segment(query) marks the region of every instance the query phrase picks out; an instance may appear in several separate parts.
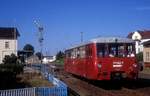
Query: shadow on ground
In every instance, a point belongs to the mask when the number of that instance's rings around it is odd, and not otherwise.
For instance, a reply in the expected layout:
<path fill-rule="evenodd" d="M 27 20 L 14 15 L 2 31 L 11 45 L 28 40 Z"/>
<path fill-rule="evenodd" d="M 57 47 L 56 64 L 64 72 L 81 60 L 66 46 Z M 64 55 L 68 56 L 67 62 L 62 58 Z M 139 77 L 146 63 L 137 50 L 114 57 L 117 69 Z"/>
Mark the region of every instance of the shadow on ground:
<path fill-rule="evenodd" d="M 79 76 L 73 75 L 71 76 L 75 76 L 74 77 L 89 83 L 90 84 L 91 84 L 98 87 L 102 88 L 106 90 L 119 90 L 123 88 L 124 86 L 124 88 L 133 89 L 138 89 L 143 88 L 150 87 L 150 79 L 146 79 L 140 78 L 136 80 L 117 80 L 103 81 L 95 81 L 86 79 Z"/>
<path fill-rule="evenodd" d="M 105 81 L 96 81 L 92 82 L 92 84 L 98 87 L 102 88 L 106 90 L 119 90 L 123 87 L 130 89 L 136 89 L 150 87 L 150 79 L 141 79 L 141 78 L 137 80 L 131 80 L 133 81 L 129 80 L 119 80 Z"/>

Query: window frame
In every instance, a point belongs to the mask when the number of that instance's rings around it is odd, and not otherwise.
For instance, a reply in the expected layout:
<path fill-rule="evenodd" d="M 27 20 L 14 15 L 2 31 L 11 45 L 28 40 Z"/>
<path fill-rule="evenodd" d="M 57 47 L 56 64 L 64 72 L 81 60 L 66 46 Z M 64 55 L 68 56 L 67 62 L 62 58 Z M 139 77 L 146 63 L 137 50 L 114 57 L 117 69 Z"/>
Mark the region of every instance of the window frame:
<path fill-rule="evenodd" d="M 9 41 L 5 41 L 5 49 L 9 49 L 10 48 L 10 44 Z"/>

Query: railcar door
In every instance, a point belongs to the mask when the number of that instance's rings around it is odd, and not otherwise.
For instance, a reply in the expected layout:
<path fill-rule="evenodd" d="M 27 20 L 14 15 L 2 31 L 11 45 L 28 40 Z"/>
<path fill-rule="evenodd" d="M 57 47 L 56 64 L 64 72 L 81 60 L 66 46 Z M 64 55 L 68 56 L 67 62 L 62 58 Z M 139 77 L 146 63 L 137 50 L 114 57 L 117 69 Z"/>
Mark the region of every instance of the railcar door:
<path fill-rule="evenodd" d="M 93 57 L 94 51 L 94 44 L 90 44 L 86 46 L 86 58 L 85 71 L 85 77 L 89 79 L 93 79 L 93 76 L 94 72 L 93 74 L 94 70 L 94 55 Z"/>

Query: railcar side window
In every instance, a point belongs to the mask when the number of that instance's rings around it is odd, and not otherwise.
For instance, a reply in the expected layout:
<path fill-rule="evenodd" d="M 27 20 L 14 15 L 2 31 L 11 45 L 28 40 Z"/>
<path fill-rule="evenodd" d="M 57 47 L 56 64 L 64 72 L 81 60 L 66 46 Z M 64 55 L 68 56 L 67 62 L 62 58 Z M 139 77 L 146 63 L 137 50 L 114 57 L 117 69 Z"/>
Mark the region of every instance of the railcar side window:
<path fill-rule="evenodd" d="M 83 46 L 81 47 L 80 48 L 80 58 L 85 58 L 85 47 Z"/>
<path fill-rule="evenodd" d="M 69 50 L 70 51 L 66 51 L 66 57 L 73 58 L 71 59 L 80 58 L 85 58 L 85 54 L 86 54 L 85 50 L 85 46 L 81 46 L 83 47 L 79 47 Z"/>
<path fill-rule="evenodd" d="M 74 59 L 76 58 L 76 50 L 74 49 L 72 49 L 71 54 L 71 58 Z"/>
<path fill-rule="evenodd" d="M 92 49 L 88 46 L 86 46 L 86 57 L 91 57 L 92 55 Z"/>
<path fill-rule="evenodd" d="M 105 45 L 103 44 L 98 44 L 97 47 L 97 55 L 100 57 L 104 57 L 105 55 Z"/>
<path fill-rule="evenodd" d="M 66 58 L 71 58 L 71 52 L 69 51 L 64 52 L 66 53 Z"/>
<path fill-rule="evenodd" d="M 80 49 L 76 48 L 74 50 L 75 56 L 74 54 L 74 58 L 78 58 L 79 56 L 79 50 Z"/>

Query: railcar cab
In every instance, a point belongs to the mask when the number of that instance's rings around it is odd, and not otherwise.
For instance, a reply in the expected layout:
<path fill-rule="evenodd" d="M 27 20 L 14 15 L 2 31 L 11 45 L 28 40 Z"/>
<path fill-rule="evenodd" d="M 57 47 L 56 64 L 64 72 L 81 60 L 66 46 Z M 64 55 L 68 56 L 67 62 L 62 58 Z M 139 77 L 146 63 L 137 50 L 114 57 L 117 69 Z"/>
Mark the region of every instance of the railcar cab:
<path fill-rule="evenodd" d="M 107 40 L 109 41 L 105 40 L 97 41 L 96 44 L 96 51 L 97 59 L 98 75 L 98 79 L 101 80 L 119 79 L 124 78 L 136 79 L 138 75 L 138 70 L 136 61 L 135 57 L 135 53 L 134 42 L 130 40 L 126 39 L 118 38 L 113 38 L 115 39 Z M 103 42 L 104 41 L 106 42 Z"/>

